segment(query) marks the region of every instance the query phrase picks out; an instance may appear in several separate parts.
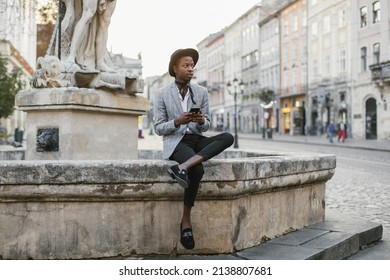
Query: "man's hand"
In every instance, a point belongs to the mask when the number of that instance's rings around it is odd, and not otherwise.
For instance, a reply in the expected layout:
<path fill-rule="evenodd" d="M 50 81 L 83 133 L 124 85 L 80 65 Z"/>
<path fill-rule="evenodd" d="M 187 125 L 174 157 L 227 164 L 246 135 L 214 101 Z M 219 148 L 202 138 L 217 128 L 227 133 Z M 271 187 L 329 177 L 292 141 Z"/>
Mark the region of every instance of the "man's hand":
<path fill-rule="evenodd" d="M 197 112 L 199 113 L 191 113 L 191 116 L 190 117 L 192 122 L 196 122 L 201 125 L 204 124 L 204 117 L 201 111 Z"/>
<path fill-rule="evenodd" d="M 177 127 L 183 124 L 186 124 L 192 121 L 192 113 L 187 112 L 183 112 L 185 113 L 182 113 L 179 117 L 174 120 L 175 127 Z"/>

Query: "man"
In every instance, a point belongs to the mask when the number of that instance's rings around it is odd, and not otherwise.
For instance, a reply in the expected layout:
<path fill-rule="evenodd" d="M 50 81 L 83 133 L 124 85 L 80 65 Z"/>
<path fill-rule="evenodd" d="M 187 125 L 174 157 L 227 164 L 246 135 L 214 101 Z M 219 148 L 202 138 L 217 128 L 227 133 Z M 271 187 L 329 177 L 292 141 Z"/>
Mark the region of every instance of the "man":
<path fill-rule="evenodd" d="M 198 52 L 194 49 L 180 49 L 174 52 L 171 56 L 169 64 L 169 74 L 176 79 L 169 85 L 158 90 L 155 96 L 154 109 L 154 114 L 155 122 L 154 127 L 157 134 L 163 137 L 163 158 L 176 161 L 178 165 L 171 166 L 168 170 L 169 175 L 179 183 L 184 189 L 184 204 L 183 213 L 180 226 L 180 243 L 187 249 L 193 249 L 195 245 L 192 231 L 191 218 L 191 211 L 198 192 L 198 187 L 204 173 L 202 163 L 220 153 L 233 144 L 234 138 L 230 133 L 222 133 L 212 137 L 206 137 L 201 134 L 208 130 L 210 126 L 208 95 L 207 89 L 191 82 L 194 75 L 194 68 L 198 60 L 199 56 Z M 190 112 L 192 108 L 194 112 Z"/>
<path fill-rule="evenodd" d="M 333 119 L 329 124 L 327 128 L 328 135 L 330 143 L 333 143 L 333 140 L 334 134 L 336 130 L 336 126 L 334 124 Z"/>
<path fill-rule="evenodd" d="M 345 125 L 343 121 L 340 121 L 339 125 L 338 123 L 338 142 L 340 142 L 340 138 L 344 144 L 345 140 Z"/>

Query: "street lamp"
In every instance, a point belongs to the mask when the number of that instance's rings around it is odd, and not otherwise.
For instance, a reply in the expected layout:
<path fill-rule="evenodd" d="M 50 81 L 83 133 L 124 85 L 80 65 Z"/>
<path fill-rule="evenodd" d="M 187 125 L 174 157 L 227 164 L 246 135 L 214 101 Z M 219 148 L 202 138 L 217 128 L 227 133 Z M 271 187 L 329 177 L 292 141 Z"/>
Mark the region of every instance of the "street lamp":
<path fill-rule="evenodd" d="M 230 95 L 231 94 L 234 95 L 234 125 L 235 133 L 234 137 L 235 139 L 234 144 L 234 148 L 238 148 L 238 141 L 237 122 L 237 99 L 238 89 L 241 91 L 238 93 L 243 93 L 244 87 L 245 85 L 241 79 L 240 83 L 237 78 L 234 78 L 233 83 L 233 84 L 229 82 L 227 83 L 227 87 Z"/>

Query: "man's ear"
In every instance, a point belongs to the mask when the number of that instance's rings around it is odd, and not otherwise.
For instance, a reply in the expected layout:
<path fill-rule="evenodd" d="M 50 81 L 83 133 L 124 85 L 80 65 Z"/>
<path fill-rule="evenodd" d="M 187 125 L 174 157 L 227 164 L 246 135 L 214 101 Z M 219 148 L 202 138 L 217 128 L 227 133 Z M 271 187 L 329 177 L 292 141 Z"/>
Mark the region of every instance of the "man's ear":
<path fill-rule="evenodd" d="M 177 73 L 177 65 L 173 65 L 173 70 L 176 75 Z"/>

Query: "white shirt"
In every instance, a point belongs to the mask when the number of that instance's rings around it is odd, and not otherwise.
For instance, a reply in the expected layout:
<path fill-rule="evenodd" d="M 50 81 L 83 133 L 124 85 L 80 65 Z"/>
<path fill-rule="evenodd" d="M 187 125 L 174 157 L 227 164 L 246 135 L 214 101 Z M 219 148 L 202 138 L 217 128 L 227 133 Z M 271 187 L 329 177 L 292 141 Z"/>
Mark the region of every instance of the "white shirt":
<path fill-rule="evenodd" d="M 180 95 L 180 91 L 178 88 L 178 94 L 179 98 L 183 111 L 183 112 L 187 112 L 188 110 L 187 106 L 188 102 L 189 95 L 188 93 L 188 89 L 187 87 L 187 91 L 183 100 L 181 93 Z"/>

